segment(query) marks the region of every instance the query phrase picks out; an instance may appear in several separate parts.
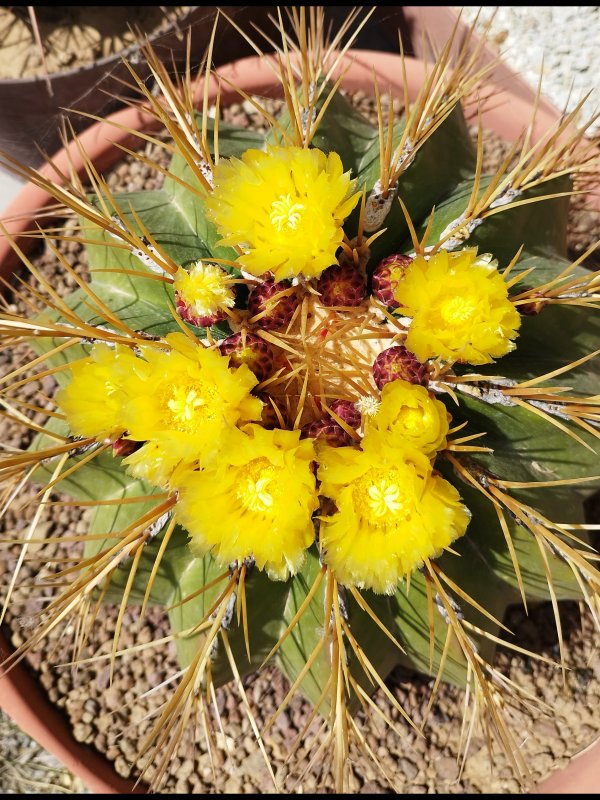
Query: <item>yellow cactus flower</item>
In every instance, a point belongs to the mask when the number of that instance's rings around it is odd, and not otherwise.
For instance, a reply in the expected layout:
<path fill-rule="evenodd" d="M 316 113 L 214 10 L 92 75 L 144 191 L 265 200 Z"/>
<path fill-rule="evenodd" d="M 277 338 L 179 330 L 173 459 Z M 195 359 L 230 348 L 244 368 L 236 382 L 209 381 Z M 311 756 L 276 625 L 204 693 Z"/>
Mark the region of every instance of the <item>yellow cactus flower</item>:
<path fill-rule="evenodd" d="M 235 296 L 230 275 L 218 266 L 214 264 L 205 264 L 201 260 L 194 263 L 189 269 L 179 268 L 174 276 L 174 287 L 178 301 L 184 304 L 189 315 L 202 319 L 217 315 L 226 308 L 232 308 L 235 303 Z"/>
<path fill-rule="evenodd" d="M 320 540 L 324 560 L 331 568 L 340 584 L 370 589 L 380 594 L 393 592 L 401 578 L 422 565 L 425 559 L 435 557 L 465 532 L 470 516 L 469 511 L 462 505 L 460 495 L 450 483 L 433 473 L 430 461 L 422 452 L 384 448 L 378 452 L 363 451 L 348 447 L 336 448 L 322 447 L 320 451 L 320 466 L 317 477 L 322 481 L 320 493 L 334 501 L 337 512 L 321 519 Z"/>
<path fill-rule="evenodd" d="M 169 434 L 157 437 L 147 443 L 122 460 L 129 474 L 136 478 L 142 479 L 155 486 L 169 490 L 173 487 L 180 470 L 190 469 L 190 457 L 182 458 L 181 448 L 172 445 Z M 192 457 L 192 463 L 196 462 Z"/>
<path fill-rule="evenodd" d="M 362 443 L 365 450 L 371 447 L 379 448 L 380 435 L 383 435 L 388 445 L 398 448 L 414 448 L 431 457 L 438 451 L 445 447 L 450 417 L 444 404 L 430 395 L 426 388 L 401 379 L 397 379 L 385 385 L 382 391 L 380 406 L 376 414 L 366 419 L 366 433 Z"/>
<path fill-rule="evenodd" d="M 250 394 L 258 379 L 245 364 L 234 369 L 229 367 L 229 358 L 191 341 L 183 334 L 176 333 L 166 336 L 169 351 L 140 346 L 140 357 L 136 357 L 129 348 L 118 346 L 114 350 L 102 344 L 95 345 L 89 358 L 73 364 L 71 383 L 57 395 L 59 404 L 74 434 L 114 439 L 126 432 L 128 439 L 147 443 L 125 460 L 131 474 L 159 486 L 169 487 L 173 471 L 179 465 L 195 466 L 199 461 L 203 464 L 218 452 L 222 436 L 232 427 L 261 417 L 263 402 Z"/>
<path fill-rule="evenodd" d="M 144 348 L 145 369 L 134 374 L 124 383 L 127 399 L 122 415 L 131 439 L 157 444 L 164 464 L 205 462 L 218 452 L 221 440 L 229 427 L 255 419 L 260 419 L 263 402 L 249 394 L 258 381 L 246 365 L 230 370 L 229 359 L 218 352 L 195 344 L 182 334 L 174 333 L 165 338 L 171 349 L 167 352 L 151 348 Z M 136 474 L 140 475 L 145 471 L 148 478 L 154 473 L 158 476 L 165 475 L 161 465 L 142 465 L 144 458 L 158 455 L 156 449 L 146 447 L 135 453 L 129 464 L 136 465 Z"/>
<path fill-rule="evenodd" d="M 300 431 L 267 430 L 257 425 L 246 425 L 242 431 L 237 429 L 231 431 L 217 460 L 201 471 L 190 471 L 178 479 L 179 501 L 176 507 L 177 518 L 190 534 L 192 551 L 200 556 L 211 550 L 219 561 L 224 564 L 252 556 L 260 569 L 266 569 L 273 578 L 285 579 L 298 570 L 315 535 L 311 515 L 318 506 L 315 478 L 311 466 L 314 456 L 312 439 L 299 440 Z"/>
<path fill-rule="evenodd" d="M 468 248 L 455 252 L 440 251 L 428 259 L 418 255 L 406 270 L 404 277 L 394 288 L 394 296 L 400 307 L 395 312 L 412 318 L 405 345 L 421 360 L 438 357 L 451 362 L 457 361 L 478 365 L 489 363 L 515 349 L 513 341 L 521 324 L 521 317 L 508 297 L 507 286 L 494 263 L 484 257 L 477 258 L 477 248 Z"/>
<path fill-rule="evenodd" d="M 343 239 L 342 223 L 358 202 L 360 193 L 352 193 L 355 184 L 344 170 L 338 153 L 326 154 L 320 150 L 295 147 L 270 147 L 268 151 L 248 150 L 238 159 L 221 160 L 214 171 L 214 190 L 204 203 L 208 214 L 223 236 L 222 244 L 241 247 L 245 252 L 238 260 L 243 269 L 257 277 L 271 272 L 277 281 L 298 276 L 315 277 L 336 261 L 336 253 Z"/>
<path fill-rule="evenodd" d="M 135 356 L 130 348 L 118 345 L 114 348 L 98 342 L 93 348 L 89 358 L 74 362 L 70 365 L 71 379 L 69 384 L 58 392 L 56 398 L 59 408 L 65 415 L 70 428 L 73 434 L 88 437 L 96 437 L 98 441 L 118 438 L 126 429 L 122 409 L 127 397 L 123 387 L 126 380 L 143 362 Z"/>

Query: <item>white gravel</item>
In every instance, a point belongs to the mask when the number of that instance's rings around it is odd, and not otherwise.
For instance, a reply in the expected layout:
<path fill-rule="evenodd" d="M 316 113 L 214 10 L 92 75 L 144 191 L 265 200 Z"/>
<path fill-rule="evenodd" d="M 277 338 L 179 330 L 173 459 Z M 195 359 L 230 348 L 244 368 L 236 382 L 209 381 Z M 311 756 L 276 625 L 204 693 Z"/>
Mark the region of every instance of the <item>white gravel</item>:
<path fill-rule="evenodd" d="M 598 76 L 598 59 L 600 48 L 600 6 L 559 6 L 539 7 L 482 7 L 477 26 L 478 31 L 493 17 L 489 36 L 491 45 L 497 48 L 507 64 L 535 89 L 538 84 L 540 70 L 543 64 L 542 93 L 561 110 L 566 107 L 569 112 L 588 92 L 593 92 L 583 107 L 582 121 L 586 121 L 600 110 L 600 96 Z M 469 6 L 459 7 L 466 22 L 473 23 L 480 8 Z M 596 131 L 600 129 L 600 121 L 592 127 Z"/>
<path fill-rule="evenodd" d="M 64 768 L 62 764 L 21 731 L 4 713 L 0 711 L 0 794 L 19 794 L 44 793 L 58 794 L 87 793 L 80 781 Z"/>

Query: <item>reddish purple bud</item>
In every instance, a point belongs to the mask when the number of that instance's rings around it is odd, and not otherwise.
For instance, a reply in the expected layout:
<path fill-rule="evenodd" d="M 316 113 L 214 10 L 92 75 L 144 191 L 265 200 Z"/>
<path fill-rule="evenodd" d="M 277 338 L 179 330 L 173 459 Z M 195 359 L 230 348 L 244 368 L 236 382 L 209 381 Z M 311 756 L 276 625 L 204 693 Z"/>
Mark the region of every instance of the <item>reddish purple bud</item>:
<path fill-rule="evenodd" d="M 303 426 L 301 430 L 301 438 L 311 438 L 334 447 L 348 446 L 353 444 L 353 439 L 343 428 L 331 419 L 327 419 L 309 423 Z"/>
<path fill-rule="evenodd" d="M 251 291 L 248 298 L 248 310 L 252 317 L 266 311 L 264 316 L 257 320 L 256 324 L 265 330 L 285 328 L 289 324 L 299 303 L 299 298 L 297 292 L 278 298 L 272 299 L 278 294 L 290 288 L 290 284 L 284 281 L 279 282 L 269 279 L 255 286 Z"/>
<path fill-rule="evenodd" d="M 317 290 L 320 295 L 321 304 L 326 307 L 334 307 L 338 306 L 353 307 L 360 306 L 366 296 L 366 285 L 362 273 L 354 264 L 337 264 L 325 269 L 317 283 Z"/>
<path fill-rule="evenodd" d="M 189 306 L 182 299 L 177 291 L 175 295 L 176 311 L 183 320 L 197 327 L 209 327 L 225 319 L 227 315 L 221 308 L 211 315 L 205 316 L 199 316 L 195 315 Z"/>
<path fill-rule="evenodd" d="M 337 399 L 328 404 L 329 408 L 350 427 L 356 429 L 361 425 L 361 415 L 355 404 L 347 400 Z"/>
<path fill-rule="evenodd" d="M 533 316 L 539 314 L 545 306 L 546 302 L 543 294 L 539 292 L 534 292 L 531 296 L 531 301 L 517 306 L 516 307 L 520 314 L 529 316 Z"/>
<path fill-rule="evenodd" d="M 134 441 L 121 437 L 112 443 L 112 452 L 114 457 L 119 457 L 124 458 L 130 455 L 142 446 L 143 442 Z"/>
<path fill-rule="evenodd" d="M 426 366 L 418 360 L 412 352 L 401 345 L 389 348 L 381 352 L 374 361 L 373 368 L 373 374 L 376 385 L 380 390 L 388 383 L 398 379 L 402 379 L 414 384 L 427 385 L 428 379 L 428 372 Z"/>
<path fill-rule="evenodd" d="M 244 364 L 254 373 L 260 382 L 266 379 L 272 372 L 274 357 L 273 351 L 269 344 L 259 337 L 246 331 L 233 334 L 219 343 L 219 349 L 222 355 L 230 357 L 230 366 L 238 367 Z"/>
<path fill-rule="evenodd" d="M 375 269 L 372 276 L 372 293 L 375 298 L 384 305 L 389 308 L 398 308 L 400 304 L 395 300 L 394 293 L 398 284 L 404 276 L 406 269 L 414 259 L 409 256 L 401 254 L 395 254 L 383 259 Z"/>

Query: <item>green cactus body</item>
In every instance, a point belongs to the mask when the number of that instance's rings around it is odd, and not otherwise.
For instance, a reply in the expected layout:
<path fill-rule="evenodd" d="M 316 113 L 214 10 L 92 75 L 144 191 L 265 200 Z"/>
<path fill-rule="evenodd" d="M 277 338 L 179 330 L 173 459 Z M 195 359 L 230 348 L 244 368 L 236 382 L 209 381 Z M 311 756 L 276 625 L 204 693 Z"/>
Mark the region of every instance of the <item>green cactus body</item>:
<path fill-rule="evenodd" d="M 105 450 L 91 460 L 86 454 L 71 455 L 64 469 L 86 461 L 57 484 L 58 490 L 80 500 L 115 500 L 94 510 L 89 533 L 107 535 L 87 541 L 84 552 L 94 576 L 104 566 L 109 577 L 89 585 L 108 602 L 157 603 L 167 607 L 180 662 L 197 693 L 257 670 L 269 656 L 337 731 L 369 697 L 399 663 L 465 687 L 474 680 L 485 686 L 506 606 L 524 599 L 598 598 L 600 580 L 582 530 L 576 546 L 560 523 L 584 524 L 582 501 L 595 484 L 575 482 L 596 472 L 597 374 L 589 357 L 600 332 L 587 307 L 570 303 L 549 283 L 569 267 L 564 246 L 569 192 L 577 165 L 561 163 L 557 145 L 554 168 L 533 179 L 525 158 L 503 190 L 496 176 L 481 176 L 460 103 L 442 94 L 428 113 L 438 122 L 419 141 L 404 137 L 407 119 L 394 123 L 390 152 L 404 145 L 409 156 L 390 190 L 397 198 L 370 233 L 361 229 L 360 198 L 345 206 L 335 260 L 355 266 L 365 283 L 380 261 L 396 252 L 413 253 L 431 268 L 435 258 L 463 258 L 467 247 L 498 260 L 488 268 L 498 275 L 511 263 L 510 281 L 520 274 L 546 298 L 539 315 L 519 318 L 519 334 L 502 333 L 506 354 L 474 362 L 460 356 L 422 358 L 431 376 L 428 387 L 407 385 L 406 392 L 421 392 L 451 416 L 451 427 L 467 426 L 399 465 L 390 454 L 385 478 L 377 471 L 374 441 L 378 403 L 386 397 L 374 385 L 370 369 L 378 353 L 410 336 L 402 305 L 392 313 L 371 299 L 345 306 L 342 286 L 338 308 L 321 308 L 313 287 L 328 263 L 279 275 L 281 263 L 259 274 L 244 237 L 225 232 L 228 199 L 210 202 L 212 180 L 220 194 L 227 168 L 235 173 L 248 151 L 257 150 L 265 161 L 286 157 L 294 148 L 336 158 L 354 183 L 334 201 L 337 206 L 364 190 L 367 201 L 384 174 L 379 132 L 338 93 L 329 98 L 331 84 L 316 83 L 313 119 L 324 109 L 312 140 L 293 117 L 303 91 L 266 136 L 219 123 L 217 167 L 214 124 L 198 115 L 196 150 L 182 131 L 162 190 L 111 196 L 98 184 L 80 221 L 92 268 L 91 295 L 84 287 L 66 300 L 71 312 L 43 313 L 37 321 L 52 326 L 78 319 L 95 328 L 98 342 L 109 341 L 98 326 L 123 326 L 112 339 L 144 361 L 164 358 L 178 334 L 186 345 L 218 353 L 218 341 L 242 329 L 263 338 L 275 352 L 272 377 L 261 382 L 238 363 L 249 390 L 226 424 L 241 436 L 257 440 L 260 415 L 242 405 L 269 396 L 285 435 L 323 418 L 342 428 L 351 444 L 336 450 L 305 439 L 278 445 L 277 455 L 315 448 L 306 475 L 307 496 L 317 498 L 321 486 L 335 484 L 336 459 L 371 458 L 366 476 L 377 475 L 364 497 L 355 487 L 352 501 L 357 516 L 372 514 L 374 530 L 402 511 L 403 496 L 392 476 L 424 463 L 423 492 L 451 485 L 471 517 L 448 542 L 397 571 L 396 585 L 372 584 L 333 559 L 335 541 L 327 538 L 335 513 L 343 515 L 348 489 L 306 507 L 306 523 L 296 536 L 307 542 L 295 562 L 287 550 L 280 564 L 267 554 L 260 566 L 241 544 L 239 557 L 220 556 L 203 521 L 191 532 L 181 524 L 178 509 L 188 481 L 219 474 L 223 451 L 185 458 L 189 474 L 178 483 L 183 456 L 165 479 L 143 471 L 137 456 L 161 436 L 133 436 L 127 422 L 116 423 L 113 439 L 124 434 L 144 445 L 124 460 Z M 209 329 L 197 328 L 175 317 L 172 274 L 199 262 L 215 264 L 240 287 L 224 321 Z M 259 472 L 256 459 L 231 466 L 241 475 L 232 504 L 241 504 L 240 516 L 270 512 L 285 461 Z M 298 299 L 279 329 L 264 330 L 247 312 L 247 289 L 273 277 L 284 282 L 281 304 L 295 292 Z M 257 196 L 255 210 L 248 202 L 246 216 L 264 214 L 277 231 L 295 235 L 307 210 L 283 190 L 275 199 Z M 206 401 L 187 383 L 180 395 L 165 395 L 163 406 L 183 431 Z M 357 403 L 364 415 L 359 433 L 326 411 L 336 398 Z M 98 346 L 83 342 L 48 358 L 49 367 L 74 362 Z M 564 275 L 581 283 L 564 294 L 591 295 L 590 273 L 576 265 Z M 460 321 L 471 312 L 461 297 L 442 314 Z M 514 316 L 514 301 L 527 302 L 526 291 L 514 282 L 506 300 Z M 353 347 L 321 347 L 326 336 L 355 338 Z M 274 532 L 240 529 L 238 541 L 256 541 Z M 74 386 L 68 369 L 56 374 L 65 398 Z M 39 434 L 31 451 L 43 451 L 55 444 L 48 434 Z M 507 188 L 519 183 L 518 203 L 501 205 Z M 130 552 L 106 555 L 120 537 L 132 543 Z M 63 340 L 50 334 L 35 344 L 44 353 Z M 466 215 L 467 227 L 448 243 L 449 230 Z M 48 429 L 68 436 L 68 425 L 51 422 Z M 39 469 L 35 478 L 52 476 L 52 463 Z M 305 532 L 321 522 L 322 530 L 316 541 Z M 146 496 L 146 502 L 119 505 L 115 501 Z M 132 251 L 144 236 L 145 259 Z M 553 389 L 569 385 L 566 400 Z M 459 438 L 486 434 L 470 443 Z M 526 387 L 546 387 L 536 395 Z M 568 376 L 557 372 L 572 363 Z M 222 528 L 234 525 L 225 514 Z"/>

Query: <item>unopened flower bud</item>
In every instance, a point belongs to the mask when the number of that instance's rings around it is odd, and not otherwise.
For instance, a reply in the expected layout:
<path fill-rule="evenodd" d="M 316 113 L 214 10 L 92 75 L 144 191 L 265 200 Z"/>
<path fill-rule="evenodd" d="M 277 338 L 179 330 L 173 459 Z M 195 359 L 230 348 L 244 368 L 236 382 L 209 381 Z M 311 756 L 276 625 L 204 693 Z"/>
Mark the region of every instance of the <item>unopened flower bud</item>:
<path fill-rule="evenodd" d="M 255 286 L 251 291 L 248 297 L 248 310 L 252 317 L 267 312 L 255 323 L 265 330 L 285 328 L 290 322 L 299 303 L 299 298 L 297 292 L 278 297 L 283 292 L 291 288 L 287 281 L 276 282 L 270 279 Z"/>
<path fill-rule="evenodd" d="M 328 404 L 328 405 L 331 410 L 350 427 L 355 429 L 359 427 L 361 423 L 361 414 L 354 403 L 350 401 L 341 399 L 337 399 Z"/>
<path fill-rule="evenodd" d="M 182 299 L 180 295 L 176 293 L 175 297 L 176 311 L 183 320 L 197 327 L 209 327 L 216 324 L 226 318 L 226 314 L 221 308 L 211 314 L 200 316 L 195 314 L 190 306 Z"/>
<path fill-rule="evenodd" d="M 118 457 L 125 458 L 137 450 L 142 446 L 142 442 L 126 439 L 121 437 L 112 443 L 112 452 L 114 457 Z"/>
<path fill-rule="evenodd" d="M 301 428 L 301 438 L 312 438 L 320 442 L 325 443 L 333 447 L 339 447 L 351 445 L 353 441 L 349 435 L 341 426 L 331 419 L 325 419 L 306 424 Z"/>
<path fill-rule="evenodd" d="M 177 311 L 183 320 L 195 326 L 202 327 L 209 327 L 226 318 L 226 309 L 232 308 L 235 302 L 235 287 L 231 282 L 231 276 L 217 265 L 198 261 L 188 269 L 179 268 L 174 277 L 175 301 Z"/>
<path fill-rule="evenodd" d="M 531 293 L 531 301 L 523 304 L 517 305 L 516 307 L 520 314 L 530 316 L 538 315 L 543 309 L 546 304 L 546 301 L 543 294 L 538 292 Z"/>
<path fill-rule="evenodd" d="M 336 264 L 326 269 L 318 280 L 317 289 L 320 295 L 320 303 L 326 307 L 355 307 L 361 305 L 366 296 L 366 286 L 363 276 L 358 268 L 353 264 Z"/>
<path fill-rule="evenodd" d="M 219 349 L 222 355 L 230 357 L 230 366 L 238 367 L 244 364 L 255 374 L 259 382 L 264 380 L 272 373 L 274 356 L 271 346 L 258 336 L 249 332 L 245 331 L 234 334 L 219 342 Z"/>
<path fill-rule="evenodd" d="M 398 308 L 400 304 L 394 299 L 394 292 L 398 284 L 402 279 L 407 268 L 413 260 L 410 256 L 402 254 L 395 254 L 383 259 L 375 269 L 372 276 L 372 293 L 375 298 L 384 305 L 389 308 Z"/>
<path fill-rule="evenodd" d="M 374 361 L 373 368 L 373 375 L 376 385 L 380 390 L 388 383 L 398 379 L 402 379 L 414 384 L 428 385 L 428 372 L 426 366 L 418 360 L 414 354 L 402 345 L 391 347 L 381 352 Z"/>

